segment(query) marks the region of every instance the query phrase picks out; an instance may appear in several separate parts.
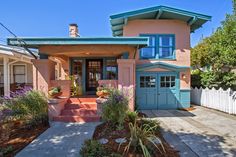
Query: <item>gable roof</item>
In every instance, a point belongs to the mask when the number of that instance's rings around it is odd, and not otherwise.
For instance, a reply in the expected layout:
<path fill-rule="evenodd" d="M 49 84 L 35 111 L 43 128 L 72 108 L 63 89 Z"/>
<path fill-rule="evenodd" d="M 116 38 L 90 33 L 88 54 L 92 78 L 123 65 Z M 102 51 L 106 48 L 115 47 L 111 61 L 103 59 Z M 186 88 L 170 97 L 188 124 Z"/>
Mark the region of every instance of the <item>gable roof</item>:
<path fill-rule="evenodd" d="M 34 48 L 38 48 L 39 46 L 46 45 L 87 45 L 91 44 L 98 45 L 125 45 L 138 46 L 143 47 L 148 45 L 148 38 L 146 37 L 80 37 L 74 38 L 69 37 L 65 38 L 8 38 L 7 41 L 8 45 L 19 45 L 19 39 L 24 41 L 27 45 L 29 47 Z"/>
<path fill-rule="evenodd" d="M 164 6 L 156 6 L 152 7 L 136 10 L 131 11 L 112 15 L 110 17 L 111 28 L 113 33 L 113 36 L 122 36 L 123 34 L 123 28 L 125 24 L 126 24 L 128 20 L 141 19 L 175 19 L 183 21 L 188 23 L 187 24 L 191 26 L 191 32 L 193 32 L 200 27 L 205 23 L 210 20 L 211 20 L 211 16 L 206 15 L 175 8 Z"/>

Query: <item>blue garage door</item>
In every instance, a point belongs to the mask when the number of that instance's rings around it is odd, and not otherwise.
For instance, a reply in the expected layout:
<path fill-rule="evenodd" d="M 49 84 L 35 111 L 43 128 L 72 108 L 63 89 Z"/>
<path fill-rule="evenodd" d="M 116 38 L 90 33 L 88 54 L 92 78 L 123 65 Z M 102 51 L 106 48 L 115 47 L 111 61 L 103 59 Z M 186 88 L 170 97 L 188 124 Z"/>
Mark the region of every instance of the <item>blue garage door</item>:
<path fill-rule="evenodd" d="M 168 72 L 169 73 L 157 73 L 147 72 L 143 72 L 141 73 L 137 73 L 136 84 L 137 82 L 136 99 L 139 109 L 176 109 L 177 107 L 178 93 L 178 83 L 177 74 Z"/>

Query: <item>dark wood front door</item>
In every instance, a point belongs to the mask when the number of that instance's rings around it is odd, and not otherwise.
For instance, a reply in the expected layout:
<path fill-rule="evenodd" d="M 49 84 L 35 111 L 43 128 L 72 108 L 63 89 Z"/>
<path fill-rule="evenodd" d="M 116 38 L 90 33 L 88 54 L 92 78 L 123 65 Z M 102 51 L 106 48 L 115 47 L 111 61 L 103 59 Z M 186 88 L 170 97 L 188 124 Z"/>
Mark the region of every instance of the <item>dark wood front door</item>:
<path fill-rule="evenodd" d="M 87 59 L 86 62 L 86 91 L 89 92 L 96 91 L 96 89 L 98 86 L 98 80 L 102 79 L 102 59 Z"/>

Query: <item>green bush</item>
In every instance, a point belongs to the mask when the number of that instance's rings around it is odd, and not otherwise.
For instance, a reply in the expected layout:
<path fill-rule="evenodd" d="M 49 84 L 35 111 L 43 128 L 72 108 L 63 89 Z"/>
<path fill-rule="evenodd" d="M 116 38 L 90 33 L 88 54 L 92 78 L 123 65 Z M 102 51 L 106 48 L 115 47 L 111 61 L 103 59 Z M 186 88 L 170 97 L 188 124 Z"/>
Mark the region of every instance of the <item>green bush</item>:
<path fill-rule="evenodd" d="M 98 141 L 94 140 L 87 140 L 83 145 L 80 151 L 80 155 L 83 157 L 103 157 L 107 155 L 107 152 L 103 146 Z"/>
<path fill-rule="evenodd" d="M 159 121 L 155 120 L 147 119 L 142 119 L 141 121 L 141 125 L 144 129 L 144 127 L 148 127 L 148 129 L 154 133 L 158 131 L 160 131 L 160 125 Z"/>
<path fill-rule="evenodd" d="M 103 104 L 102 111 L 102 119 L 106 121 L 111 123 L 112 124 L 118 128 L 116 129 L 121 129 L 123 128 L 123 124 L 125 120 L 127 111 L 128 111 L 128 100 L 124 95 L 123 93 L 115 89 L 113 89 L 110 93 L 108 100 Z"/>
<path fill-rule="evenodd" d="M 47 123 L 48 121 L 48 110 L 47 99 L 44 93 L 37 91 L 34 90 L 27 92 L 24 96 L 20 96 L 16 98 L 5 101 L 5 106 L 6 104 L 7 108 L 11 110 L 12 112 L 13 117 L 17 118 L 18 119 L 23 119 L 31 125 L 34 126 L 38 124 L 36 123 Z"/>
<path fill-rule="evenodd" d="M 129 142 L 125 148 L 124 152 L 123 156 L 124 155 L 129 152 L 130 148 L 132 148 L 132 150 L 136 152 L 141 150 L 142 153 L 144 157 L 150 157 L 152 156 L 151 151 L 153 146 L 161 152 L 161 153 L 166 151 L 165 150 L 164 147 L 161 141 L 153 132 L 153 130 L 151 126 L 146 125 L 142 126 L 138 126 L 138 125 L 135 121 L 134 125 L 133 123 L 129 123 L 130 134 L 130 138 Z M 160 144 L 162 149 L 161 150 L 155 142 L 155 140 L 158 140 Z"/>
<path fill-rule="evenodd" d="M 134 124 L 138 117 L 138 112 L 134 111 L 135 112 L 129 111 L 127 113 L 127 120 L 132 123 Z"/>

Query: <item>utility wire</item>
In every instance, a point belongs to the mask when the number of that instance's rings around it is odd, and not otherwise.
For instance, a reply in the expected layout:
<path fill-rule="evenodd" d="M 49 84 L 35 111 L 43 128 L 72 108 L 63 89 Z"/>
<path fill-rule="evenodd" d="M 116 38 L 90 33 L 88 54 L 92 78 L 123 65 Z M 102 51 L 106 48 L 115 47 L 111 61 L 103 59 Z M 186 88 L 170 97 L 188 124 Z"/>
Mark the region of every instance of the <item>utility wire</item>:
<path fill-rule="evenodd" d="M 22 47 L 26 49 L 25 50 L 31 54 L 36 60 L 37 58 L 37 57 L 30 49 L 29 50 L 25 41 L 17 37 L 16 34 L 15 34 L 3 24 L 0 22 L 0 25 L 4 28 L 18 40 L 20 44 L 22 42 L 23 43 Z"/>

